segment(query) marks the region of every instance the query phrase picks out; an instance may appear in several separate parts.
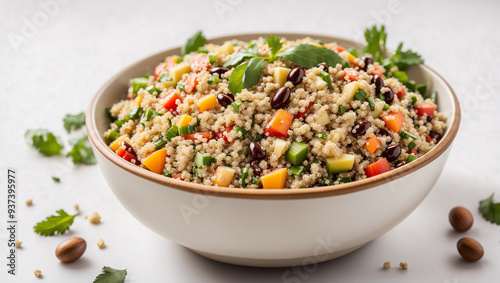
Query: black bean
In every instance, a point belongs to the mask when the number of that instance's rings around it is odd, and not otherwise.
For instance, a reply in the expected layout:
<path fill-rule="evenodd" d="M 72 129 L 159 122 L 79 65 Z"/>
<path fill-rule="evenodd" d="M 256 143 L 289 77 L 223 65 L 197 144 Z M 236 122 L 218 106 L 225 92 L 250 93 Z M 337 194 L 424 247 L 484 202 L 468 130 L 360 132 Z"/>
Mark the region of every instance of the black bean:
<path fill-rule="evenodd" d="M 394 93 L 392 89 L 390 88 L 388 88 L 388 91 L 387 91 L 383 94 L 385 98 L 385 102 L 388 104 L 391 104 L 394 98 Z"/>
<path fill-rule="evenodd" d="M 436 144 L 441 140 L 442 137 L 443 136 L 435 131 L 431 131 L 429 134 L 429 136 L 430 136 L 432 140 L 434 140 Z"/>
<path fill-rule="evenodd" d="M 256 142 L 251 142 L 249 145 L 249 154 L 252 160 L 261 160 L 265 159 L 266 155 L 266 153 L 264 149 Z"/>
<path fill-rule="evenodd" d="M 385 86 L 383 78 L 378 75 L 374 75 L 372 80 L 372 84 L 375 84 L 375 91 L 377 95 L 380 94 L 381 90 L 381 88 Z"/>
<path fill-rule="evenodd" d="M 369 65 L 373 64 L 374 62 L 374 60 L 370 57 L 365 57 L 362 59 L 364 63 L 363 69 L 362 67 L 362 70 L 366 72 Z"/>
<path fill-rule="evenodd" d="M 392 137 L 391 133 L 387 130 L 383 128 L 379 128 L 379 131 L 378 132 L 380 135 Z"/>
<path fill-rule="evenodd" d="M 271 99 L 271 107 L 274 109 L 278 109 L 286 107 L 290 102 L 290 98 L 291 92 L 290 88 L 286 86 L 283 86 L 275 93 Z"/>
<path fill-rule="evenodd" d="M 221 106 L 226 107 L 235 101 L 234 96 L 233 94 L 229 93 L 228 94 L 224 93 L 221 93 L 217 94 L 217 100 Z"/>
<path fill-rule="evenodd" d="M 383 152 L 383 156 L 390 162 L 392 162 L 396 160 L 400 155 L 402 151 L 401 147 L 398 145 L 391 145 L 386 148 L 387 149 Z"/>
<path fill-rule="evenodd" d="M 295 67 L 297 68 L 292 69 L 288 75 L 287 77 L 287 81 L 289 81 L 295 86 L 301 83 L 302 80 L 305 74 L 305 73 L 304 69 L 300 67 Z"/>
<path fill-rule="evenodd" d="M 427 118 L 427 122 L 431 122 L 433 120 L 434 116 L 428 116 Z"/>
<path fill-rule="evenodd" d="M 354 126 L 351 132 L 354 137 L 358 137 L 364 135 L 371 125 L 371 123 L 365 120 L 360 120 L 362 121 L 358 121 Z"/>
<path fill-rule="evenodd" d="M 406 164 L 405 163 L 404 161 L 400 161 L 398 162 L 394 165 L 394 168 L 398 168 Z"/>
<path fill-rule="evenodd" d="M 211 75 L 216 74 L 218 74 L 220 78 L 224 73 L 225 73 L 229 70 L 228 69 L 223 67 L 214 67 L 210 69 L 210 73 Z"/>
<path fill-rule="evenodd" d="M 258 164 L 258 162 L 257 161 L 253 161 L 251 164 L 251 168 L 252 168 L 254 173 L 256 176 L 260 176 L 262 174 L 262 170 Z"/>
<path fill-rule="evenodd" d="M 322 66 L 323 66 L 323 71 L 328 72 L 329 70 L 329 68 L 327 64 L 325 63 L 321 63 L 316 66 L 319 68 Z"/>

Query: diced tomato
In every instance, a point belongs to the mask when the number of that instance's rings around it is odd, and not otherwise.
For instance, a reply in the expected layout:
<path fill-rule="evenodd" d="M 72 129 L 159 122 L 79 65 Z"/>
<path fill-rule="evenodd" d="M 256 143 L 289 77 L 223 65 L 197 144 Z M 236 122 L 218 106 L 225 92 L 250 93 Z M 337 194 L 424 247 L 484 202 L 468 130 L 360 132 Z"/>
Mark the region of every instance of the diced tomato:
<path fill-rule="evenodd" d="M 211 132 L 197 132 L 199 133 L 190 134 L 186 134 L 181 136 L 185 139 L 193 140 L 197 140 L 199 138 L 203 138 L 210 139 L 212 134 Z"/>
<path fill-rule="evenodd" d="M 191 94 L 195 88 L 198 82 L 197 79 L 197 75 L 195 74 L 191 74 L 188 78 L 185 85 L 185 91 L 189 94 Z"/>
<path fill-rule="evenodd" d="M 404 115 L 400 112 L 391 112 L 386 115 L 381 117 L 383 118 L 382 119 L 385 123 L 388 128 L 397 133 L 398 133 L 402 126 L 404 121 Z"/>
<path fill-rule="evenodd" d="M 314 102 L 310 102 L 308 106 L 307 106 L 303 112 L 298 112 L 295 116 L 295 118 L 299 119 L 300 118 L 305 118 L 306 115 L 311 106 L 315 103 Z"/>
<path fill-rule="evenodd" d="M 412 149 L 414 150 L 408 150 L 407 153 L 410 154 L 417 155 L 417 153 L 418 153 L 416 149 Z"/>
<path fill-rule="evenodd" d="M 288 131 L 292 123 L 294 116 L 282 109 L 280 109 L 274 113 L 264 133 L 267 136 L 273 136 L 277 137 L 284 138 L 288 136 Z"/>
<path fill-rule="evenodd" d="M 122 158 L 129 162 L 130 162 L 136 165 L 140 165 L 140 161 L 138 160 L 136 156 L 131 153 L 126 151 L 123 147 L 120 147 L 116 152 L 117 155 Z"/>
<path fill-rule="evenodd" d="M 208 56 L 204 54 L 194 54 L 191 60 L 191 70 L 197 73 L 203 70 L 209 69 L 210 68 L 210 64 Z"/>
<path fill-rule="evenodd" d="M 234 52 L 236 53 L 242 50 L 243 49 L 245 48 L 242 46 L 234 46 Z"/>
<path fill-rule="evenodd" d="M 365 168 L 365 174 L 369 177 L 375 176 L 391 170 L 391 167 L 389 163 L 386 158 L 384 158 L 380 160 L 371 164 Z"/>
<path fill-rule="evenodd" d="M 178 174 L 173 175 L 172 178 L 177 179 L 183 181 L 184 181 L 184 178 L 182 177 L 182 173 L 178 173 Z"/>
<path fill-rule="evenodd" d="M 429 143 L 432 142 L 432 139 L 428 133 L 425 138 L 427 139 L 425 140 Z"/>
<path fill-rule="evenodd" d="M 352 68 L 346 68 L 344 71 L 344 79 L 346 79 L 346 76 L 348 80 L 353 81 L 357 81 L 359 78 L 359 72 Z"/>
<path fill-rule="evenodd" d="M 165 108 L 169 110 L 174 111 L 177 109 L 178 103 L 177 105 L 177 101 L 178 99 L 181 103 L 182 101 L 182 100 L 179 93 L 175 90 L 171 90 L 167 92 L 161 102 Z"/>
<path fill-rule="evenodd" d="M 154 73 L 155 79 L 158 79 L 162 73 L 168 71 L 168 69 L 169 69 L 176 64 L 175 61 L 176 60 L 170 60 L 170 61 L 162 63 L 161 63 L 157 66 L 156 67 Z"/>
<path fill-rule="evenodd" d="M 397 93 L 396 94 L 399 100 L 400 98 L 400 101 L 402 97 L 404 97 L 402 96 L 406 94 L 406 88 L 405 86 L 401 86 L 401 88 L 399 92 Z"/>
<path fill-rule="evenodd" d="M 334 50 L 332 51 L 337 51 L 335 52 L 339 53 L 347 50 L 343 47 L 339 45 L 338 45 L 332 49 Z"/>
<path fill-rule="evenodd" d="M 226 126 L 223 131 L 217 132 L 213 132 L 213 133 L 217 139 L 223 138 L 226 143 L 229 143 L 229 141 L 226 135 L 233 129 L 233 126 Z"/>
<path fill-rule="evenodd" d="M 428 103 L 424 103 L 424 105 L 423 106 L 419 108 L 415 107 L 415 110 L 418 116 L 424 116 L 424 114 L 426 114 L 428 118 L 429 117 L 434 115 L 435 107 L 434 105 Z"/>
<path fill-rule="evenodd" d="M 383 73 L 381 67 L 380 67 L 377 65 L 373 65 L 373 70 L 371 74 L 374 76 L 377 75 L 381 77 L 383 77 Z"/>

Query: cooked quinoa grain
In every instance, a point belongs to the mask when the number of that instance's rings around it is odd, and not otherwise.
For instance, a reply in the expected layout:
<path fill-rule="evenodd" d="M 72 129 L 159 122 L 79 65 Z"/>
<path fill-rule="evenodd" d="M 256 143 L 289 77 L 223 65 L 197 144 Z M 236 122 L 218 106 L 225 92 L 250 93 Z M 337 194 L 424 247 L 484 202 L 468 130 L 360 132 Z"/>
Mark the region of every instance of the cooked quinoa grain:
<path fill-rule="evenodd" d="M 395 78 L 384 77 L 385 68 L 377 62 L 364 66 L 366 60 L 357 59 L 335 43 L 318 44 L 311 38 L 291 41 L 281 38 L 281 52 L 306 45 L 324 49 L 339 57 L 339 63 L 327 66 L 323 63 L 306 69 L 278 56 L 272 60 L 263 60 L 261 73 L 254 85 L 234 92 L 234 86 L 229 83 L 239 64 L 228 66 L 229 61 L 250 50 L 256 50 L 261 57 L 272 57 L 273 51 L 262 38 L 251 43 L 230 41 L 222 45 L 206 44 L 207 53 L 194 52 L 183 57 L 169 56 L 157 66 L 153 75 L 131 79 L 126 98 L 110 106 L 110 115 L 116 119 L 104 135 L 110 143 L 110 148 L 127 161 L 167 177 L 200 184 L 239 188 L 284 188 L 295 189 L 338 184 L 367 178 L 393 169 L 420 157 L 434 147 L 446 130 L 445 115 L 436 111 L 437 106 L 433 100 L 411 91 Z M 291 69 L 298 69 L 290 77 Z"/>

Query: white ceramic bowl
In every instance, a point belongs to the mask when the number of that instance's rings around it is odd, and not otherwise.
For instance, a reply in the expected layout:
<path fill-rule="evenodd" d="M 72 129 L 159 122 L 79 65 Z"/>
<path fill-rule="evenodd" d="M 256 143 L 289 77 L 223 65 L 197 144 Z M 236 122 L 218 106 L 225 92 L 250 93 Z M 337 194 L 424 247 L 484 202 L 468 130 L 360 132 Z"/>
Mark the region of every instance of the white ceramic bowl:
<path fill-rule="evenodd" d="M 145 71 L 150 71 L 168 55 L 180 54 L 180 48 L 172 48 L 148 57 L 133 64 L 116 75 L 99 90 L 92 101 L 86 116 L 87 131 L 92 142 L 99 165 L 109 185 L 118 199 L 129 212 L 149 229 L 204 256 L 220 261 L 240 265 L 271 267 L 311 264 L 339 257 L 357 249 L 390 230 L 408 216 L 422 201 L 433 187 L 441 173 L 450 152 L 450 146 L 457 133 L 460 120 L 460 111 L 457 99 L 452 89 L 436 72 L 424 65 L 413 67 L 409 72 L 410 77 L 419 82 L 430 82 L 431 90 L 438 91 L 439 110 L 447 115 L 448 130 L 437 146 L 424 156 L 405 166 L 371 178 L 341 185 L 297 190 L 256 190 L 221 188 L 189 183 L 162 176 L 140 168 L 121 159 L 106 146 L 103 135 L 109 124 L 105 109 L 124 97 L 129 79 L 143 75 Z M 296 39 L 308 36 L 327 42 L 335 41 L 345 47 L 363 47 L 360 43 L 340 38 L 321 35 L 278 33 L 288 39 Z M 210 42 L 219 43 L 236 38 L 246 41 L 271 34 L 245 34 L 213 38 Z"/>

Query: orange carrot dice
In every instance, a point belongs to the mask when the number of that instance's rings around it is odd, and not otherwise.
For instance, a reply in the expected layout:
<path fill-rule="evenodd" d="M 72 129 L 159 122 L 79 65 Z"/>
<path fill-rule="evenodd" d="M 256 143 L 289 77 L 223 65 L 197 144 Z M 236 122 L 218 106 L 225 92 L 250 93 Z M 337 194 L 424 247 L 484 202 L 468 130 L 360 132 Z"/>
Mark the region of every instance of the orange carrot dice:
<path fill-rule="evenodd" d="M 400 112 L 391 112 L 386 115 L 381 117 L 383 118 L 382 119 L 385 123 L 388 128 L 397 133 L 399 132 L 403 124 L 404 120 L 404 115 Z"/>
<path fill-rule="evenodd" d="M 373 154 L 376 150 L 380 147 L 381 143 L 375 135 L 374 135 L 370 137 L 364 145 L 365 149 L 369 151 L 369 152 Z"/>

